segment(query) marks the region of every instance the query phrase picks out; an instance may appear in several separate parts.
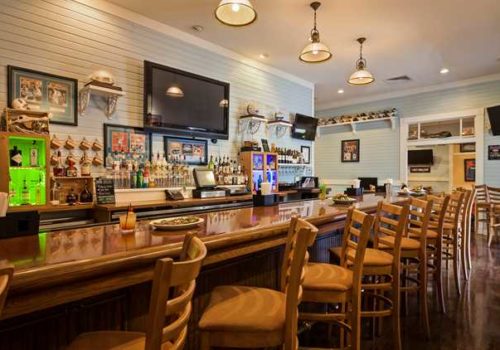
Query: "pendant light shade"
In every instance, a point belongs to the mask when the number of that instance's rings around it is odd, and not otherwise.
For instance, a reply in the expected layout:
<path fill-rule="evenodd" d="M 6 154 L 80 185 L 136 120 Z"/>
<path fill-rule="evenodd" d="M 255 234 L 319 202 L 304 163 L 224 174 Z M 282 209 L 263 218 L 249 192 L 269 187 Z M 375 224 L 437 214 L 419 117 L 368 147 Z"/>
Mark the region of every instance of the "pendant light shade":
<path fill-rule="evenodd" d="M 314 11 L 314 27 L 311 31 L 310 38 L 311 42 L 303 49 L 299 57 L 300 60 L 307 63 L 319 63 L 324 62 L 330 59 L 332 55 L 329 48 L 325 44 L 320 42 L 320 34 L 317 28 L 316 19 L 316 12 L 322 3 L 318 2 L 314 2 L 309 5 Z"/>
<path fill-rule="evenodd" d="M 169 87 L 166 92 L 166 95 L 175 98 L 180 98 L 184 97 L 184 93 L 181 88 L 175 85 L 173 85 Z"/>
<path fill-rule="evenodd" d="M 356 63 L 356 71 L 348 78 L 348 83 L 352 85 L 366 85 L 372 83 L 375 79 L 373 75 L 366 68 L 366 61 L 362 55 L 362 48 L 363 44 L 366 40 L 366 38 L 358 38 L 357 40 L 360 45 L 360 56 Z"/>
<path fill-rule="evenodd" d="M 222 23 L 226 25 L 233 26 L 245 26 L 250 24 L 254 22 L 257 18 L 257 14 L 255 10 L 249 0 L 222 0 L 219 4 L 215 11 L 215 15 L 218 20 Z"/>

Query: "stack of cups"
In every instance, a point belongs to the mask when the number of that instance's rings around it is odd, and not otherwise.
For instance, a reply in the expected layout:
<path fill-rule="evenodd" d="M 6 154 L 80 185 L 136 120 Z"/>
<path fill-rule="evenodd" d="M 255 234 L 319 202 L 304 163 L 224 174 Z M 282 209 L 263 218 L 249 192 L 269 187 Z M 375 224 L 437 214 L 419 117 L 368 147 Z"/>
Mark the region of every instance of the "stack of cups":
<path fill-rule="evenodd" d="M 7 212 L 8 207 L 9 197 L 8 193 L 6 193 L 0 192 L 0 217 L 5 217 Z"/>

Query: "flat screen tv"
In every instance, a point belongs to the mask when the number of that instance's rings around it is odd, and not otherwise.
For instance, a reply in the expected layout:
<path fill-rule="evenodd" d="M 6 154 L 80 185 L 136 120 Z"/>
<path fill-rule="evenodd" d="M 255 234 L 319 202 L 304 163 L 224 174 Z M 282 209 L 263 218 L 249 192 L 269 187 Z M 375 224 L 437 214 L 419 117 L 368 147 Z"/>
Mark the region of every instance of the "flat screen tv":
<path fill-rule="evenodd" d="M 296 114 L 292 129 L 291 137 L 294 138 L 304 140 L 309 140 L 313 141 L 315 139 L 317 126 L 318 124 L 318 119 L 300 114 Z"/>
<path fill-rule="evenodd" d="M 228 139 L 229 93 L 230 84 L 147 61 L 145 61 L 144 68 L 144 127 L 150 131 L 170 134 L 222 139 Z"/>
<path fill-rule="evenodd" d="M 500 105 L 496 106 L 487 108 L 487 112 L 489 119 L 491 127 L 492 135 L 496 136 L 500 135 Z"/>
<path fill-rule="evenodd" d="M 433 150 L 431 149 L 428 149 L 424 150 L 409 150 L 408 153 L 408 165 L 432 165 L 433 163 Z"/>

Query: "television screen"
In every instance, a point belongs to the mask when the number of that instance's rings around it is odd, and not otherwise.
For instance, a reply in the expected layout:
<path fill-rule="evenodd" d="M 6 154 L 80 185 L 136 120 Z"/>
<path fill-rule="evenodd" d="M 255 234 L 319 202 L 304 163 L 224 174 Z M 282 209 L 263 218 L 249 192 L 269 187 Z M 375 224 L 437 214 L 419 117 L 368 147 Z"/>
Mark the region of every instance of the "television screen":
<path fill-rule="evenodd" d="M 424 165 L 433 164 L 433 150 L 431 149 L 427 149 L 425 150 L 409 150 L 408 153 L 408 164 L 411 165 Z"/>
<path fill-rule="evenodd" d="M 296 139 L 309 140 L 313 141 L 315 139 L 317 126 L 318 124 L 318 119 L 300 114 L 296 114 L 292 129 L 291 137 Z"/>
<path fill-rule="evenodd" d="M 495 136 L 500 135 L 500 105 L 496 106 L 487 108 L 487 111 L 491 127 L 492 134 Z"/>
<path fill-rule="evenodd" d="M 227 139 L 228 135 L 229 84 L 154 63 L 145 61 L 144 78 L 144 127 L 152 131 L 201 137 Z"/>

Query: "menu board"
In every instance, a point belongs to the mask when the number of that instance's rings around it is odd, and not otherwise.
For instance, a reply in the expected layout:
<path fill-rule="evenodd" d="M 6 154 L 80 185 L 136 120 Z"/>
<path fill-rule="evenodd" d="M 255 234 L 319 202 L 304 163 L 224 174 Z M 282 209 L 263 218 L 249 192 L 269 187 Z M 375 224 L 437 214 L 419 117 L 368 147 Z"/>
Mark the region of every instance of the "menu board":
<path fill-rule="evenodd" d="M 96 198 L 97 204 L 115 204 L 115 199 L 114 184 L 113 179 L 99 178 L 95 180 Z"/>

